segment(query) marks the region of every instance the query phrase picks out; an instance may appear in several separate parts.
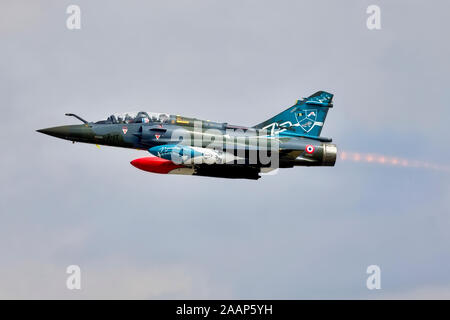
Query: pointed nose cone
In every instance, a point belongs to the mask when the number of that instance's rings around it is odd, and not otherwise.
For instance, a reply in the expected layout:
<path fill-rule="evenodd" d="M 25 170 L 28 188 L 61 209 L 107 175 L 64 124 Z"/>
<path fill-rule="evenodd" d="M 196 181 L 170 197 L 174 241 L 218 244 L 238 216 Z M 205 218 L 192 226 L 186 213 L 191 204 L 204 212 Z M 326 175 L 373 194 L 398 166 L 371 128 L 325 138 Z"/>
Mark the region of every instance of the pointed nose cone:
<path fill-rule="evenodd" d="M 48 128 L 36 130 L 38 132 L 48 135 L 60 138 L 63 138 L 67 135 L 68 131 L 63 127 L 51 127 L 53 128 Z"/>
<path fill-rule="evenodd" d="M 85 125 L 69 125 L 65 126 L 61 126 L 41 129 L 35 131 L 48 135 L 68 140 L 75 141 L 88 142 L 94 138 L 94 134 L 91 128 Z"/>

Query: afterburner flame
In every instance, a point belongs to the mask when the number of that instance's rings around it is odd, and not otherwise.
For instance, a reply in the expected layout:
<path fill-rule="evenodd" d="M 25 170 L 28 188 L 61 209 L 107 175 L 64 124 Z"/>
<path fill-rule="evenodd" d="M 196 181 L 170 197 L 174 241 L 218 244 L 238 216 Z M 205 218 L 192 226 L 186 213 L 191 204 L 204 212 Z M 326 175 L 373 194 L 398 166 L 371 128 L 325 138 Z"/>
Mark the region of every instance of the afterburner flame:
<path fill-rule="evenodd" d="M 338 159 L 342 161 L 359 162 L 392 166 L 429 169 L 441 171 L 448 172 L 450 173 L 450 166 L 442 165 L 421 161 L 402 158 L 370 153 L 363 153 L 342 151 L 338 153 Z"/>

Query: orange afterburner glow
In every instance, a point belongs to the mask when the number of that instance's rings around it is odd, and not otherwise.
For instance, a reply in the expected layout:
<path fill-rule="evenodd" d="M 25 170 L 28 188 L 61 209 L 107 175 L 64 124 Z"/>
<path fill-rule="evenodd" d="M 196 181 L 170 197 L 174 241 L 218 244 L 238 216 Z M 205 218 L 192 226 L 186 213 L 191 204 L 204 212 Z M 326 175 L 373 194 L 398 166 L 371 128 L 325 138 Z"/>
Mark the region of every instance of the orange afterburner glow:
<path fill-rule="evenodd" d="M 359 162 L 392 166 L 404 167 L 429 169 L 441 171 L 450 172 L 450 166 L 442 165 L 421 161 L 406 159 L 402 158 L 369 153 L 362 153 L 342 151 L 338 155 L 338 159 L 342 161 Z"/>

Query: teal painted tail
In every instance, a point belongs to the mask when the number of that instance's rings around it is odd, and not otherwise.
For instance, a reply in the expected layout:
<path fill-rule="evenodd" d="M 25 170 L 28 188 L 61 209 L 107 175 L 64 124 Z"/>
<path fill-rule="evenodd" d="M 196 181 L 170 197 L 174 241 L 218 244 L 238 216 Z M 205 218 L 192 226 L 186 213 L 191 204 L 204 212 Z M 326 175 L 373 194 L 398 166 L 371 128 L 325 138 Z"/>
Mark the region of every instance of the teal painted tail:
<path fill-rule="evenodd" d="M 327 114 L 329 108 L 333 106 L 332 101 L 333 95 L 324 91 L 319 91 L 309 97 L 298 101 L 295 105 L 267 120 L 255 126 L 253 128 L 270 130 L 272 134 L 276 133 L 280 133 L 285 131 L 297 134 L 316 137 L 320 136 Z"/>

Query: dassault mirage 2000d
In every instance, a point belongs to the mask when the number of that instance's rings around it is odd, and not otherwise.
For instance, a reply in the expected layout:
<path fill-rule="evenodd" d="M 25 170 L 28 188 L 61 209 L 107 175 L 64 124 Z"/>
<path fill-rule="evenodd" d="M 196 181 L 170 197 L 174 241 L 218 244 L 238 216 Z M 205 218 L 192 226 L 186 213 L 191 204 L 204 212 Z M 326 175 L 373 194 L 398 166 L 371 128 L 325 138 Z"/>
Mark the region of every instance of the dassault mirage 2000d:
<path fill-rule="evenodd" d="M 333 95 L 322 90 L 310 96 L 297 101 L 295 105 L 267 120 L 252 127 L 238 126 L 162 113 L 141 112 L 114 114 L 104 120 L 96 122 L 89 122 L 74 114 L 65 114 L 81 120 L 84 124 L 61 126 L 37 130 L 42 133 L 74 142 L 81 142 L 102 145 L 147 150 L 152 156 L 132 160 L 131 164 L 139 169 L 159 174 L 183 174 L 227 178 L 259 179 L 261 174 L 279 168 L 291 168 L 295 166 L 334 166 L 337 154 L 336 145 L 330 143 L 331 139 L 320 136 L 328 110 L 333 106 L 332 101 Z"/>

